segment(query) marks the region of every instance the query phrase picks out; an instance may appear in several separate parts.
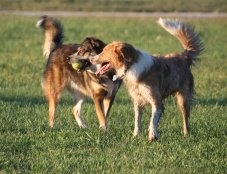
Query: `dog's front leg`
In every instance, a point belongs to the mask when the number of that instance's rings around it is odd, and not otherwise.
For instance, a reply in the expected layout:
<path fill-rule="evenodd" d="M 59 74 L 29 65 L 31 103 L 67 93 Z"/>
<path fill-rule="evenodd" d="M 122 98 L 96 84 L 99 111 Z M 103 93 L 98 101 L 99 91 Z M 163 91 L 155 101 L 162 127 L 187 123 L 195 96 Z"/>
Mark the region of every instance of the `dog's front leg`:
<path fill-rule="evenodd" d="M 162 104 L 158 105 L 154 104 L 152 104 L 152 114 L 149 127 L 148 141 L 153 141 L 157 139 L 158 137 L 158 131 L 157 131 L 159 119 L 160 119 L 163 109 L 162 108 Z"/>
<path fill-rule="evenodd" d="M 101 129 L 106 130 L 107 130 L 106 118 L 105 117 L 104 108 L 103 104 L 104 100 L 104 95 L 98 94 L 94 94 L 93 99 L 94 99 L 95 107 L 99 122 L 100 126 Z"/>
<path fill-rule="evenodd" d="M 84 99 L 82 98 L 78 101 L 77 102 L 75 106 L 74 105 L 73 111 L 72 111 L 75 118 L 79 126 L 79 127 L 83 128 L 87 128 L 88 127 L 85 123 L 81 116 L 81 113 L 82 105 L 84 101 Z"/>
<path fill-rule="evenodd" d="M 114 95 L 109 98 L 105 98 L 103 102 L 105 115 L 106 120 L 108 118 L 111 107 L 112 107 L 115 96 Z"/>
<path fill-rule="evenodd" d="M 141 128 L 142 111 L 142 108 L 136 103 L 138 102 L 134 102 L 134 108 L 135 116 L 134 120 L 135 118 L 134 123 L 134 131 L 133 135 L 136 136 L 138 136 L 140 134 Z"/>

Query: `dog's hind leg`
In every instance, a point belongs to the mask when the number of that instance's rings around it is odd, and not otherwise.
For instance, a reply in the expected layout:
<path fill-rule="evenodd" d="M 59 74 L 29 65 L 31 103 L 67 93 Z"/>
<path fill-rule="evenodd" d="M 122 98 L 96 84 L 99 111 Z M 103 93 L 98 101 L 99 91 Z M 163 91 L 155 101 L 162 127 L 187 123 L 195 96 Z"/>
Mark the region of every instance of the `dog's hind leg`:
<path fill-rule="evenodd" d="M 183 120 L 183 132 L 185 136 L 188 133 L 189 129 L 189 124 L 190 108 L 191 100 L 192 96 L 190 94 L 186 95 L 182 93 L 178 92 L 175 95 L 177 99 L 178 105 L 179 108 L 182 114 Z"/>
<path fill-rule="evenodd" d="M 56 111 L 57 105 L 61 97 L 63 89 L 64 89 L 64 84 L 62 80 L 56 80 L 56 76 L 55 77 L 53 72 L 53 70 L 49 69 L 48 68 L 45 72 L 44 77 L 43 77 L 41 85 L 44 93 L 48 102 L 49 108 L 49 124 L 52 129 L 55 125 L 55 123 Z M 57 73 L 55 74 L 56 75 Z"/>
<path fill-rule="evenodd" d="M 49 104 L 49 124 L 52 129 L 55 125 L 55 121 L 56 109 L 57 104 L 52 98 L 50 101 L 50 98 L 48 102 Z"/>
<path fill-rule="evenodd" d="M 86 96 L 78 91 L 74 92 L 76 93 L 71 93 L 71 95 L 73 98 L 74 102 L 74 106 L 72 111 L 75 118 L 79 126 L 79 127 L 83 128 L 87 128 L 87 126 L 84 121 L 82 117 L 81 116 L 81 111 L 83 103 L 86 98 Z"/>
<path fill-rule="evenodd" d="M 55 121 L 56 111 L 57 105 L 60 99 L 61 95 L 61 93 L 62 91 L 59 92 L 58 90 L 58 92 L 54 91 L 53 90 L 51 87 L 44 89 L 45 91 L 44 90 L 47 100 L 48 100 L 49 110 L 49 124 L 52 129 L 55 125 Z"/>

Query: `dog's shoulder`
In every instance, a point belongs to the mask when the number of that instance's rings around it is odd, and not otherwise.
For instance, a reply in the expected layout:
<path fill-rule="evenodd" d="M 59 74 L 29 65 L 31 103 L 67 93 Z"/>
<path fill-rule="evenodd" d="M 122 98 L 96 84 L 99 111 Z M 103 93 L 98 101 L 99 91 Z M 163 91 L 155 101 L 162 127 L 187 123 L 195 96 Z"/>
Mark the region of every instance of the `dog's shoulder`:
<path fill-rule="evenodd" d="M 145 73 L 143 72 L 145 72 L 149 71 L 154 64 L 154 60 L 155 61 L 153 57 L 148 53 L 144 51 L 140 50 L 138 50 L 139 52 L 139 57 L 132 65 L 128 70 L 127 75 L 129 78 L 130 79 L 139 79 L 140 75 Z"/>

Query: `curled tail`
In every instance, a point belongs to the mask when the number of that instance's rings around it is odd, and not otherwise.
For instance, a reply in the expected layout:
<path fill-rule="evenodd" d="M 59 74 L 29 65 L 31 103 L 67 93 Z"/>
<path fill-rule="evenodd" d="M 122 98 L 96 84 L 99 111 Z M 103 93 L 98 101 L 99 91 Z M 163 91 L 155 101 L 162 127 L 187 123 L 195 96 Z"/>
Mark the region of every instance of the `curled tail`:
<path fill-rule="evenodd" d="M 64 38 L 63 33 L 63 27 L 59 21 L 49 16 L 45 16 L 47 15 L 40 17 L 36 24 L 37 27 L 42 28 L 45 34 L 45 39 L 43 49 L 43 56 L 47 58 L 48 58 L 51 52 L 57 47 L 61 45 L 62 45 L 63 39 Z"/>
<path fill-rule="evenodd" d="M 164 19 L 160 18 L 158 21 L 159 24 L 167 31 L 178 39 L 181 43 L 184 49 L 184 54 L 187 58 L 190 65 L 192 64 L 194 60 L 196 60 L 198 55 L 202 52 L 203 48 L 203 46 L 197 33 L 195 33 L 194 28 L 182 22 L 175 20 Z"/>

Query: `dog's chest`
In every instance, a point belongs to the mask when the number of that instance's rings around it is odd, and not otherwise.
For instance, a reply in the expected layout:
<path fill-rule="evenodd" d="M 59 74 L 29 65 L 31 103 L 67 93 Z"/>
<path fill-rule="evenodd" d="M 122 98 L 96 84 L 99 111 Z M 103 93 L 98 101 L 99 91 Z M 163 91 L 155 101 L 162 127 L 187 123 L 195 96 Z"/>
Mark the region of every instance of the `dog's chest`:
<path fill-rule="evenodd" d="M 135 102 L 142 106 L 147 104 L 148 102 L 147 97 L 148 99 L 150 95 L 151 96 L 150 92 L 150 88 L 146 85 L 142 83 L 137 83 L 133 82 L 130 80 L 125 80 L 125 83 L 128 89 L 130 95 L 134 102 Z"/>

